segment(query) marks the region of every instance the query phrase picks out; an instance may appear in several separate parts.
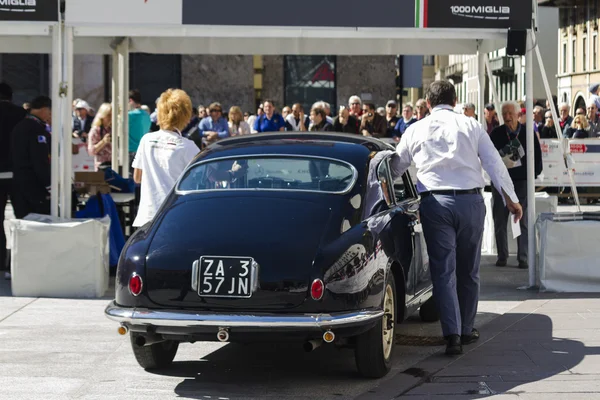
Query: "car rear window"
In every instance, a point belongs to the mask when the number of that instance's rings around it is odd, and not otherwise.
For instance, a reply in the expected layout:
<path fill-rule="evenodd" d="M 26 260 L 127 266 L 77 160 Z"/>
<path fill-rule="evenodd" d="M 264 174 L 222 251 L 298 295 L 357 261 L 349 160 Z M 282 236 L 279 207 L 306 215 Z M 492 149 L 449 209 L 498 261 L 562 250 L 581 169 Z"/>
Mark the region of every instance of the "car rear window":
<path fill-rule="evenodd" d="M 356 170 L 348 163 L 337 160 L 321 158 L 285 156 L 266 156 L 262 157 L 247 157 L 210 160 L 194 166 L 187 171 L 180 181 L 177 192 L 183 192 L 213 190 L 275 190 L 312 191 L 332 193 L 344 193 L 350 190 L 354 184 L 357 176 Z"/>

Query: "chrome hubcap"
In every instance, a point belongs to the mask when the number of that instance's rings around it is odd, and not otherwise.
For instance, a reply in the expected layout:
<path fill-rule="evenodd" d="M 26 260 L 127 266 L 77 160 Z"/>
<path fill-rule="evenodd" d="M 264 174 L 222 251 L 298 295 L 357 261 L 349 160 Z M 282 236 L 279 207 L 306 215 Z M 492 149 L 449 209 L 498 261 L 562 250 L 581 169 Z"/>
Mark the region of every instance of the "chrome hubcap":
<path fill-rule="evenodd" d="M 391 285 L 387 284 L 386 288 L 384 300 L 384 314 L 382 324 L 382 339 L 384 356 L 386 360 L 390 358 L 394 336 L 394 327 L 395 323 L 394 318 L 395 313 L 394 306 L 394 296 Z"/>

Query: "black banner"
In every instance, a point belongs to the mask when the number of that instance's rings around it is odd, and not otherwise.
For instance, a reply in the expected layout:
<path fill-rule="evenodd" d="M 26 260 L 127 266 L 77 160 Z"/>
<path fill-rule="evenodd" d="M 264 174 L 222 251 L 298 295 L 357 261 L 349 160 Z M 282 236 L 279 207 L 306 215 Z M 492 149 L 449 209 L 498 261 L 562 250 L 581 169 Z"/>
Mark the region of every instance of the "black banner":
<path fill-rule="evenodd" d="M 427 27 L 448 28 L 470 28 L 505 29 L 509 28 L 516 29 L 531 29 L 532 15 L 532 5 L 531 0 L 420 0 L 427 2 Z"/>
<path fill-rule="evenodd" d="M 259 1 L 245 0 L 229 0 L 225 3 L 215 1 L 183 0 L 183 24 L 202 25 L 268 26 L 311 27 L 414 27 L 414 0 L 370 0 L 366 2 L 362 0 L 304 0 L 296 2 L 287 2 L 279 0 L 263 0 Z M 222 4 L 226 4 L 225 10 Z"/>
<path fill-rule="evenodd" d="M 54 22 L 59 20 L 58 0 L 0 0 L 0 21 L 43 21 Z"/>
<path fill-rule="evenodd" d="M 527 29 L 531 28 L 532 6 L 531 0 L 370 0 L 366 2 L 362 0 L 305 0 L 295 3 L 286 3 L 279 0 L 263 0 L 258 2 L 247 0 L 227 0 L 227 12 L 224 12 L 221 2 L 210 2 L 198 0 L 183 0 L 183 24 L 196 25 L 270 26 L 309 27 L 419 28 L 494 29 Z"/>

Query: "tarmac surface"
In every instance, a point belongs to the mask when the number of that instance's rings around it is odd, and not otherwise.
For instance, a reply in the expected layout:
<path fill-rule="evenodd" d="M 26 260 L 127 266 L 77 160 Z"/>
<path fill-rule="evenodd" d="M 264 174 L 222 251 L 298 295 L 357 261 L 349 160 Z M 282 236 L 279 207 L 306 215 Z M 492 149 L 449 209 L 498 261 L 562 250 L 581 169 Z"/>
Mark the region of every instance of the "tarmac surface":
<path fill-rule="evenodd" d="M 393 370 L 382 380 L 363 380 L 356 371 L 353 351 L 324 345 L 310 353 L 303 352 L 301 344 L 274 344 L 246 345 L 211 343 L 182 344 L 171 368 L 158 372 L 145 372 L 135 361 L 128 338 L 117 335 L 117 324 L 104 317 L 104 308 L 112 297 L 112 292 L 100 300 L 89 300 L 10 297 L 10 281 L 1 280 L 0 288 L 0 399 L 16 399 L 169 399 L 173 398 L 214 399 L 351 399 L 365 395 L 379 388 L 401 393 L 405 383 L 404 377 L 410 378 L 411 386 L 417 383 L 411 368 L 444 349 L 440 344 L 441 331 L 438 323 L 422 323 L 416 315 L 398 327 Z M 523 300 L 539 295 L 534 292 L 515 289 L 527 281 L 527 271 L 512 267 L 498 268 L 492 266 L 493 257 L 485 257 L 482 269 L 482 289 L 477 326 L 487 326 L 499 316 L 522 304 Z"/>

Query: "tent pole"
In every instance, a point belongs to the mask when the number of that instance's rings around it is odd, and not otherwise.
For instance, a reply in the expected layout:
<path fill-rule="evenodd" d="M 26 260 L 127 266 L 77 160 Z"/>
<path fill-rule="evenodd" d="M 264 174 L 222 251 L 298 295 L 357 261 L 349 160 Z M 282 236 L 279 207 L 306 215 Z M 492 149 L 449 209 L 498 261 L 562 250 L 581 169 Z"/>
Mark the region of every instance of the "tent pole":
<path fill-rule="evenodd" d="M 501 106 L 500 99 L 497 92 L 497 88 L 492 75 L 491 68 L 489 62 L 489 58 L 486 54 L 485 61 L 487 73 L 490 78 L 490 84 L 492 92 L 493 99 L 493 103 L 495 107 L 499 122 L 500 126 L 504 124 L 502 115 L 501 110 Z"/>
<path fill-rule="evenodd" d="M 118 64 L 119 58 L 118 51 L 115 49 L 112 54 L 111 82 L 112 90 L 111 102 L 112 108 L 112 131 L 111 135 L 112 151 L 112 157 L 111 164 L 113 170 L 118 171 L 119 161 L 119 130 L 119 103 L 118 99 L 119 93 L 118 85 L 119 81 L 117 80 L 119 67 Z"/>
<path fill-rule="evenodd" d="M 60 180 L 60 155 L 59 150 L 60 134 L 63 124 L 61 113 L 61 92 L 62 70 L 62 23 L 57 23 L 52 28 L 52 52 L 51 56 L 52 64 L 52 78 L 51 82 L 52 102 L 53 106 L 52 111 L 52 131 L 54 134 L 51 143 L 51 214 L 54 218 L 59 216 L 59 193 L 61 189 Z M 67 123 L 71 126 L 68 119 Z"/>
<path fill-rule="evenodd" d="M 61 216 L 64 218 L 71 218 L 72 196 L 71 198 L 73 176 L 72 163 L 72 131 L 70 121 L 72 117 L 71 106 L 73 99 L 73 52 L 74 36 L 73 27 L 65 26 L 63 33 L 64 40 L 63 51 L 64 55 L 63 76 L 63 81 L 66 87 L 66 97 L 62 97 L 63 113 L 63 155 L 62 159 L 63 165 L 63 186 L 61 191 L 64 197 L 64 201 L 61 205 Z"/>
<path fill-rule="evenodd" d="M 129 174 L 128 138 L 128 93 L 129 57 L 129 40 L 125 39 L 118 47 L 118 68 L 119 114 L 120 118 L 119 129 L 119 149 L 121 170 L 121 174 L 124 178 L 128 178 Z"/>
<path fill-rule="evenodd" d="M 477 72 L 478 86 L 477 107 L 478 119 L 480 123 L 485 125 L 485 117 L 484 113 L 485 99 L 484 100 L 485 92 L 485 67 L 486 53 L 480 50 L 481 44 L 479 44 L 477 54 Z"/>
<path fill-rule="evenodd" d="M 530 116 L 533 109 L 533 59 L 534 43 L 531 29 L 529 29 L 527 37 L 528 49 L 525 56 L 526 68 L 526 108 L 528 115 L 526 121 L 526 143 L 528 151 L 526 155 L 527 159 L 527 213 L 528 225 L 527 227 L 528 241 L 529 287 L 536 287 L 536 247 L 535 224 L 536 209 L 535 198 L 535 178 L 534 135 L 533 118 Z"/>

